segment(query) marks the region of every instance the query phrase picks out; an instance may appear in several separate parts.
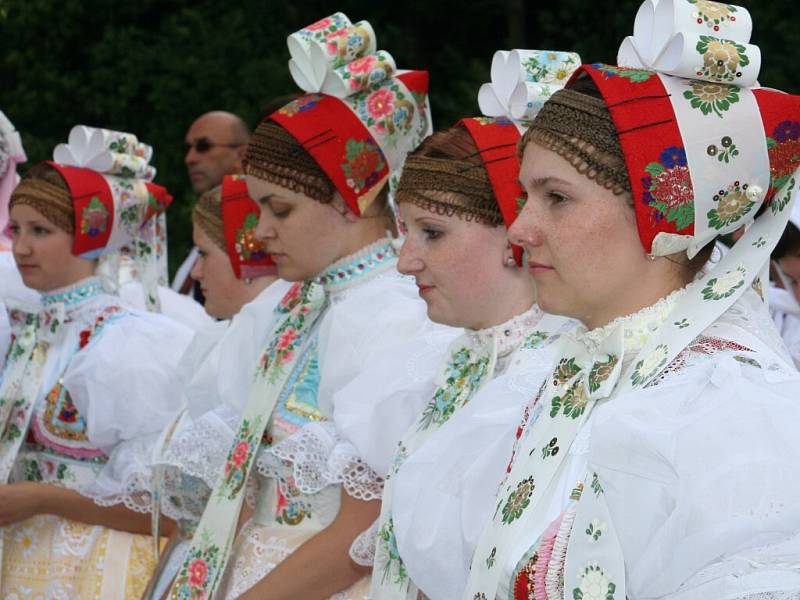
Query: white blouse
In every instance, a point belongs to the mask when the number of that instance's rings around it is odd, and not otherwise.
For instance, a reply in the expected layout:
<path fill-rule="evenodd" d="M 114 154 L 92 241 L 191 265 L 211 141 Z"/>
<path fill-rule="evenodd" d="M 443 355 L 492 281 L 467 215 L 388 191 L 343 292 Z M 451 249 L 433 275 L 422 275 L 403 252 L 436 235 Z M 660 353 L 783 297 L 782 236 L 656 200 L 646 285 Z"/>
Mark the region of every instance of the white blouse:
<path fill-rule="evenodd" d="M 48 349 L 30 428 L 30 438 L 22 445 L 12 476 L 16 480 L 28 479 L 33 469 L 41 476 L 35 479 L 67 486 L 107 504 L 122 502 L 134 510 L 140 509 L 127 493 L 135 477 L 119 450 L 164 427 L 180 408 L 180 385 L 175 373 L 178 358 L 190 342 L 192 334 L 189 329 L 162 316 L 138 311 L 102 291 L 99 279 L 90 278 L 73 286 L 42 295 L 42 304 L 64 303 L 67 317 L 54 343 Z"/>

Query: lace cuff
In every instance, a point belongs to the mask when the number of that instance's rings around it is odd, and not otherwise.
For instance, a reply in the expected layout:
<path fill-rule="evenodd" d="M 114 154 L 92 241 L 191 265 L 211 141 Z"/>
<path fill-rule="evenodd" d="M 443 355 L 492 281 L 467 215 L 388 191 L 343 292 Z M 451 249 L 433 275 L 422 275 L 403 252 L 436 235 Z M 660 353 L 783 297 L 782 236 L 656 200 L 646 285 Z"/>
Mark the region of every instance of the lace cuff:
<path fill-rule="evenodd" d="M 149 460 L 157 437 L 151 435 L 120 443 L 113 451 L 108 462 L 102 469 L 94 480 L 83 485 L 78 488 L 79 493 L 94 500 L 98 506 L 108 507 L 123 503 L 128 509 L 138 513 L 147 513 L 151 512 L 152 491 L 152 472 Z"/>
<path fill-rule="evenodd" d="M 353 561 L 360 566 L 371 568 L 374 564 L 379 523 L 379 519 L 376 519 L 369 528 L 358 535 L 350 547 L 348 554 Z"/>
<path fill-rule="evenodd" d="M 169 443 L 163 448 L 160 456 L 155 459 L 157 464 L 174 467 L 193 477 L 200 479 L 212 490 L 221 471 L 234 438 L 234 434 L 242 417 L 230 407 L 224 405 L 193 420 L 186 412 L 182 417 Z"/>
<path fill-rule="evenodd" d="M 341 484 L 350 496 L 365 501 L 381 499 L 384 481 L 361 459 L 353 445 L 338 435 L 333 422 L 314 422 L 303 427 L 287 438 L 270 447 L 263 447 L 257 459 L 256 466 L 261 476 L 277 479 L 283 493 L 287 493 L 290 477 L 294 488 L 305 494 L 315 494 L 330 485 Z"/>

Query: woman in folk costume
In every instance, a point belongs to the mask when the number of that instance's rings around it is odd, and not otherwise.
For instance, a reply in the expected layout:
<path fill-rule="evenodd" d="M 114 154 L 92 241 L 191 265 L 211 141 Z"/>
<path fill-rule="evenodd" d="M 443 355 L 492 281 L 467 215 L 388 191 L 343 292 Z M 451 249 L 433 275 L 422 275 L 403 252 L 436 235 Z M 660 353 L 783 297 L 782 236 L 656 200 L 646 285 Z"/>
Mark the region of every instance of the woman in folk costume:
<path fill-rule="evenodd" d="M 531 120 L 544 102 L 580 64 L 580 58 L 573 53 L 518 50 L 496 53 L 492 69 L 493 83 L 483 86 L 479 99 L 483 112 L 499 118 L 465 118 L 446 131 L 435 133 L 407 158 L 396 196 L 406 236 L 399 258 L 399 271 L 414 276 L 432 321 L 466 329 L 452 344 L 438 371 L 435 391 L 399 444 L 385 488 L 380 517 L 371 532 L 377 539 L 370 598 L 416 599 L 420 590 L 430 597 L 453 598 L 462 592 L 472 552 L 464 549 L 461 537 L 442 539 L 439 519 L 459 519 L 456 489 L 444 492 L 454 503 L 437 502 L 422 509 L 417 495 L 432 482 L 416 478 L 420 468 L 436 468 L 428 459 L 436 454 L 440 441 L 461 428 L 460 423 L 478 397 L 489 393 L 493 407 L 518 417 L 529 395 L 536 392 L 554 358 L 554 341 L 575 324 L 566 318 L 545 315 L 536 303 L 535 283 L 520 266 L 523 251 L 508 242 L 507 229 L 516 217 L 522 191 L 518 183 L 519 163 L 517 152 L 522 120 Z M 468 443 L 457 453 L 461 470 L 467 470 L 486 448 Z M 434 546 L 445 552 L 427 552 Z"/>
<path fill-rule="evenodd" d="M 791 215 L 781 238 L 772 254 L 772 271 L 773 279 L 769 288 L 768 297 L 772 317 L 796 365 L 800 368 L 800 283 L 800 213 L 800 203 L 795 203 Z M 790 140 L 796 144 L 800 136 L 800 127 Z"/>
<path fill-rule="evenodd" d="M 138 598 L 154 565 L 149 518 L 137 497 L 129 493 L 140 475 L 118 450 L 165 426 L 179 409 L 180 387 L 175 374 L 176 362 L 191 340 L 191 330 L 162 316 L 135 310 L 103 290 L 101 280 L 95 273 L 99 257 L 108 255 L 134 238 L 154 210 L 150 200 L 156 185 L 140 178 L 47 162 L 34 166 L 11 195 L 10 224 L 14 257 L 26 285 L 41 292 L 40 306 L 31 307 L 8 301 L 13 338 L 0 384 L 0 523 L 3 527 L 0 593 L 5 598 Z M 107 133 L 109 142 L 117 141 L 126 134 Z M 109 490 L 116 492 L 114 504 L 107 501 Z"/>
<path fill-rule="evenodd" d="M 191 277 L 199 283 L 206 299 L 205 308 L 209 315 L 218 319 L 230 319 L 240 311 L 242 307 L 254 300 L 277 280 L 277 270 L 265 249 L 263 242 L 255 238 L 255 230 L 260 214 L 259 206 L 248 194 L 244 175 L 226 175 L 221 184 L 201 196 L 193 210 L 193 241 L 199 252 L 199 257 L 192 270 Z M 287 287 L 279 287 L 284 293 Z"/>
<path fill-rule="evenodd" d="M 545 310 L 574 317 L 584 324 L 561 346 L 562 358 L 538 395 L 526 407 L 506 476 L 474 556 L 464 598 L 562 599 L 781 600 L 795 597 L 800 589 L 800 522 L 797 418 L 800 379 L 767 313 L 762 273 L 786 223 L 797 188 L 800 154 L 788 152 L 786 131 L 798 127 L 800 98 L 777 91 L 751 88 L 759 69 L 759 50 L 748 43 L 752 20 L 742 7 L 685 1 L 645 3 L 639 11 L 634 36 L 623 45 L 618 62 L 630 66 L 584 65 L 545 105 L 523 137 L 520 179 L 528 199 L 508 236 L 525 248 L 539 303 Z M 716 237 L 746 225 L 748 230 L 720 262 L 705 267 Z"/>
<path fill-rule="evenodd" d="M 3 368 L 10 338 L 9 324 L 3 302 L 8 298 L 15 298 L 30 303 L 38 302 L 39 294 L 25 286 L 16 267 L 11 250 L 11 240 L 7 231 L 8 221 L 8 204 L 11 194 L 19 179 L 16 169 L 17 164 L 27 161 L 19 133 L 0 110 L 0 369 Z"/>
<path fill-rule="evenodd" d="M 245 157 L 248 191 L 262 205 L 257 237 L 264 240 L 282 278 L 296 282 L 275 310 L 268 333 L 260 339 L 261 351 L 233 379 L 246 383 L 246 393 L 225 399 L 242 416 L 232 427 L 235 437 L 219 470 L 211 496 L 168 597 L 173 598 L 365 598 L 368 591 L 368 560 L 358 565 L 350 555 L 351 544 L 378 516 L 382 483 L 397 442 L 430 392 L 431 364 L 455 334 L 430 324 L 414 284 L 396 272 L 397 252 L 387 229 L 392 229 L 392 213 L 388 203 L 389 179 L 397 177 L 405 155 L 416 147 L 429 131 L 426 72 L 396 71 L 390 54 L 375 50 L 374 32 L 366 21 L 353 25 L 339 12 L 288 37 L 294 78 L 307 93 L 266 118 L 253 133 Z M 255 500 L 251 518 L 239 514 L 248 487 Z M 247 521 L 237 533 L 237 521 Z"/>
<path fill-rule="evenodd" d="M 200 255 L 193 269 L 193 278 L 203 287 L 206 311 L 216 319 L 225 319 L 198 331 L 179 364 L 178 374 L 184 386 L 185 410 L 161 433 L 141 440 L 131 461 L 138 462 L 149 475 L 140 479 L 141 498 L 148 498 L 153 490 L 160 503 L 156 509 L 177 522 L 172 542 L 165 552 L 147 597 L 161 598 L 172 581 L 223 464 L 241 417 L 241 407 L 225 399 L 245 397 L 261 350 L 261 342 L 268 333 L 274 310 L 291 285 L 277 278 L 276 269 L 261 240 L 254 238 L 260 212 L 259 206 L 248 194 L 244 175 L 227 175 L 221 185 L 202 195 L 193 209 L 193 238 Z"/>

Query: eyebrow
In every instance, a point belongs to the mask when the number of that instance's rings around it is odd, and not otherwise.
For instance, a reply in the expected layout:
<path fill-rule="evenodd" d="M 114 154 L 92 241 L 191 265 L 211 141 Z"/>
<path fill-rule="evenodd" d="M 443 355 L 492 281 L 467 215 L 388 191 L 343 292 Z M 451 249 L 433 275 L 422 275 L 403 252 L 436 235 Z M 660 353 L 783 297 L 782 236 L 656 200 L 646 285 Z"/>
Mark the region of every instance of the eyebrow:
<path fill-rule="evenodd" d="M 553 177 L 544 177 L 542 178 L 533 178 L 529 180 L 530 186 L 533 188 L 540 188 L 545 186 L 551 183 L 556 183 L 569 186 L 570 182 L 559 178 Z M 520 180 L 518 180 L 519 184 L 524 188 L 524 183 Z"/>

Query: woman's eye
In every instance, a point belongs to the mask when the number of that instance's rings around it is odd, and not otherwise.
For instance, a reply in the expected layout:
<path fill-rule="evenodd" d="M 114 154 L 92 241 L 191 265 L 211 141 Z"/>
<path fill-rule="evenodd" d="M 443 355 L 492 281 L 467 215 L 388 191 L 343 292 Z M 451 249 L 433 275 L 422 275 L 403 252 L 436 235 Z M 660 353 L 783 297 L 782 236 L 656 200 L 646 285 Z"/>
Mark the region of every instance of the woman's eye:
<path fill-rule="evenodd" d="M 426 239 L 431 240 L 436 240 L 444 233 L 438 230 L 426 228 L 422 230 L 424 235 L 425 235 Z"/>
<path fill-rule="evenodd" d="M 559 204 L 564 202 L 568 199 L 566 196 L 560 193 L 556 192 L 549 192 L 548 195 L 549 200 L 554 204 Z"/>
<path fill-rule="evenodd" d="M 20 229 L 18 225 L 9 225 L 8 227 L 8 231 L 13 235 L 18 235 Z"/>
<path fill-rule="evenodd" d="M 43 227 L 39 226 L 35 226 L 33 230 L 35 235 L 39 236 L 43 236 L 49 234 L 50 232 L 49 230 Z"/>
<path fill-rule="evenodd" d="M 279 205 L 277 206 L 270 205 L 270 211 L 274 217 L 281 219 L 286 217 L 291 213 L 291 208 Z"/>

